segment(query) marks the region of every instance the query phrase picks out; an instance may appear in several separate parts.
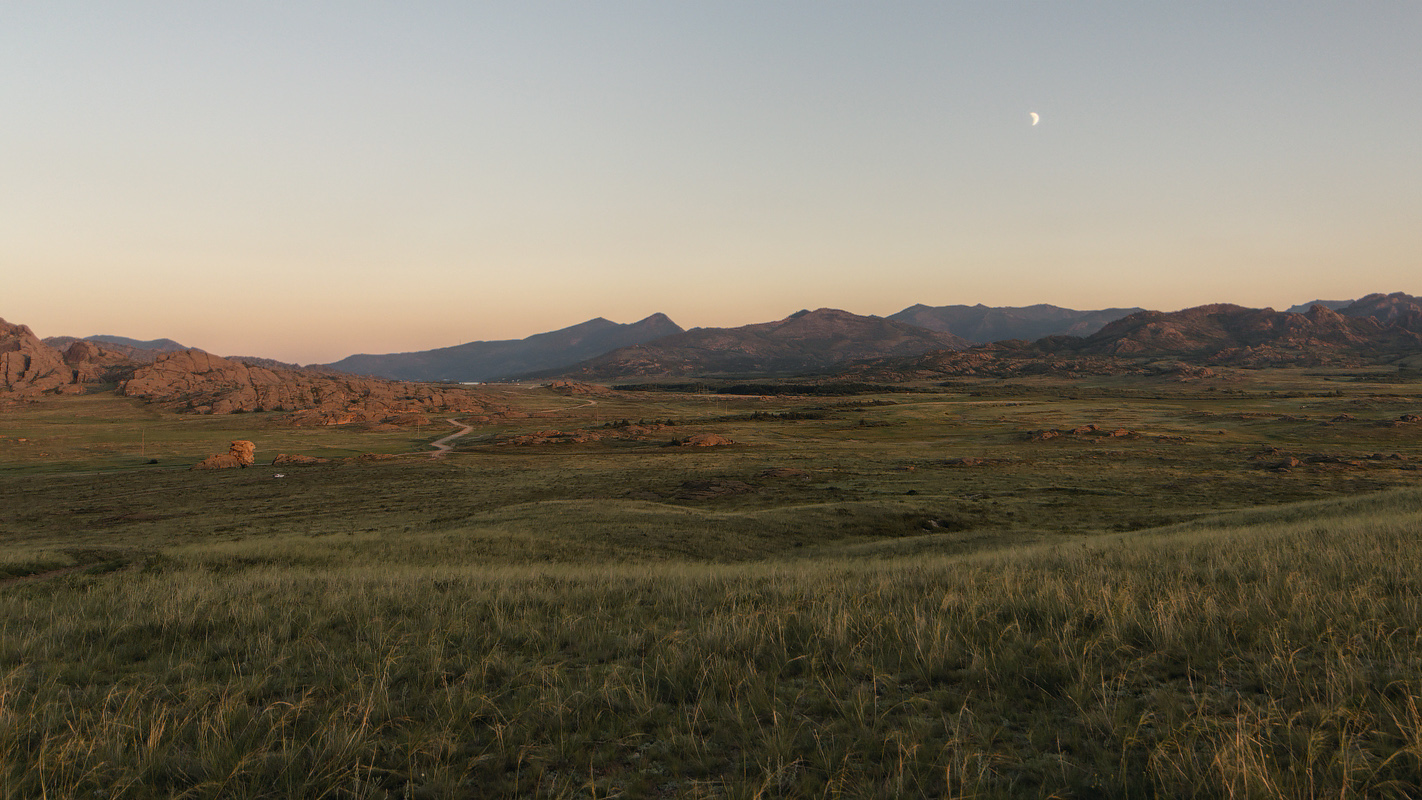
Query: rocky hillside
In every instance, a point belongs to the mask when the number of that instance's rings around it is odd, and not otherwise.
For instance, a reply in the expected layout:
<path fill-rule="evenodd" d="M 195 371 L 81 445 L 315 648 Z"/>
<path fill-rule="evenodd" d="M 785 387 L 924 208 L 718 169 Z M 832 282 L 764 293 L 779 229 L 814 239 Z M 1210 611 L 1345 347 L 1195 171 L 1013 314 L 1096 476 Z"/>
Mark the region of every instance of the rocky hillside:
<path fill-rule="evenodd" d="M 403 415 L 431 412 L 492 415 L 505 410 L 488 395 L 462 387 L 441 387 L 348 376 L 330 376 L 313 372 L 265 368 L 215 356 L 196 349 L 166 354 L 152 364 L 140 368 L 120 389 L 121 394 L 141 398 L 184 412 L 220 414 L 248 411 L 288 411 L 294 424 L 343 424 L 355 422 L 398 422 Z"/>
<path fill-rule="evenodd" d="M 985 343 L 1009 339 L 1036 339 L 1053 335 L 1089 336 L 1110 322 L 1144 310 L 1140 308 L 1117 308 L 1082 311 L 1041 304 L 1024 307 L 990 307 L 980 304 L 972 306 L 958 305 L 932 307 L 920 304 L 912 306 L 887 318 L 936 331 L 950 332 L 972 343 Z"/>
<path fill-rule="evenodd" d="M 0 318 L 0 388 L 13 396 L 30 396 L 78 384 L 73 370 L 58 351 L 44 344 L 27 326 L 11 324 Z"/>
<path fill-rule="evenodd" d="M 682 328 L 663 314 L 658 313 L 632 324 L 621 324 L 598 318 L 570 327 L 517 340 L 481 341 L 427 351 L 378 355 L 355 355 L 325 366 L 347 373 L 405 380 L 434 381 L 486 381 L 566 367 L 629 345 L 638 344 L 681 332 Z"/>
<path fill-rule="evenodd" d="M 170 339 L 138 340 L 126 337 L 107 335 L 80 338 L 67 336 L 45 337 L 44 343 L 58 350 L 64 351 L 77 342 L 87 342 L 100 348 L 112 358 L 120 358 L 137 364 L 152 363 L 162 353 L 188 349 L 184 346 Z"/>
<path fill-rule="evenodd" d="M 11 399 L 31 399 L 45 393 L 76 394 L 85 391 L 86 385 L 115 380 L 125 375 L 136 365 L 123 354 L 83 340 L 74 340 L 62 351 L 47 344 L 36 336 L 28 326 L 11 324 L 0 318 L 0 394 Z"/>
<path fill-rule="evenodd" d="M 1202 306 L 1175 312 L 1141 312 L 1112 323 L 1085 339 L 1040 340 L 1034 349 L 1057 353 L 1065 352 L 1096 355 L 1174 355 L 1212 363 L 1257 366 L 1277 364 L 1319 364 L 1354 360 L 1422 349 L 1422 336 L 1401 325 L 1381 322 L 1369 316 L 1349 316 L 1320 305 L 1300 314 L 1222 304 Z"/>
<path fill-rule="evenodd" d="M 938 351 L 907 359 L 887 359 L 849 371 L 854 377 L 878 379 L 931 379 L 942 376 L 1013 376 L 1033 374 L 1166 374 L 1188 379 L 1207 375 L 1209 366 L 1237 367 L 1351 365 L 1416 356 L 1422 352 L 1422 316 L 1407 295 L 1372 295 L 1345 307 L 1352 315 L 1317 305 L 1302 314 L 1221 304 L 1197 307 L 1176 312 L 1142 311 L 1111 323 L 1089 337 L 1053 336 L 1033 341 L 1009 340 L 977 347 L 967 352 Z"/>
<path fill-rule="evenodd" d="M 616 378 L 654 376 L 724 375 L 782 375 L 816 371 L 849 361 L 892 356 L 912 356 L 931 350 L 964 348 L 969 344 L 960 337 L 878 317 L 865 317 L 832 308 L 813 311 L 802 311 L 778 321 L 733 328 L 697 328 L 649 342 L 620 349 L 565 370 L 560 374 L 582 378 Z"/>
<path fill-rule="evenodd" d="M 1367 317 L 1384 324 L 1395 325 L 1417 333 L 1422 333 L 1422 298 L 1399 292 L 1390 294 L 1370 294 L 1339 309 L 1339 313 L 1352 317 Z"/>

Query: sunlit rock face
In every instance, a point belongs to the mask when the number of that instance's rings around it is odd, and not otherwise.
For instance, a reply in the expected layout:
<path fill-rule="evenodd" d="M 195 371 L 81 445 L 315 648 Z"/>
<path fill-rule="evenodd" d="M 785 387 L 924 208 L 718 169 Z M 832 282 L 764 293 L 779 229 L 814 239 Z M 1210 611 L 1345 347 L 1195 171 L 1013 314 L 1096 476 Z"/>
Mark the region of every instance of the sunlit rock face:
<path fill-rule="evenodd" d="M 61 390 L 78 382 L 75 372 L 58 351 L 44 344 L 27 326 L 11 324 L 0 319 L 0 389 L 14 396 L 30 396 Z"/>
<path fill-rule="evenodd" d="M 429 412 L 495 415 L 505 410 L 487 394 L 463 387 L 447 387 L 253 366 L 196 350 L 186 350 L 162 356 L 153 364 L 139 369 L 121 388 L 121 394 L 141 398 L 185 412 L 207 414 L 270 411 L 291 412 L 289 419 L 293 424 L 322 425 L 428 419 L 418 415 Z"/>
<path fill-rule="evenodd" d="M 255 464 L 255 444 L 247 440 L 236 440 L 231 442 L 228 454 L 211 455 L 191 468 L 195 470 L 203 470 L 237 468 L 244 468 Z"/>

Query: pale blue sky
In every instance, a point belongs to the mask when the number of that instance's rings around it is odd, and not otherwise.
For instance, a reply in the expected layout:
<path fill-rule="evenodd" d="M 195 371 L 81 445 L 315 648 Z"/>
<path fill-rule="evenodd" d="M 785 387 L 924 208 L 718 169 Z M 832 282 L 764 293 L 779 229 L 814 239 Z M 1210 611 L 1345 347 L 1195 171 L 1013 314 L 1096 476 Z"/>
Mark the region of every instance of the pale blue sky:
<path fill-rule="evenodd" d="M 166 336 L 216 352 L 309 361 L 529 335 L 601 315 L 626 323 L 660 310 L 685 326 L 747 324 L 822 305 L 886 315 L 913 303 L 1175 308 L 1220 301 L 1272 306 L 1398 290 L 1422 295 L 1422 3 L 987 2 L 958 3 L 657 2 L 147 3 L 8 2 L 0 5 L 0 256 L 6 293 L 0 316 L 50 335 Z"/>

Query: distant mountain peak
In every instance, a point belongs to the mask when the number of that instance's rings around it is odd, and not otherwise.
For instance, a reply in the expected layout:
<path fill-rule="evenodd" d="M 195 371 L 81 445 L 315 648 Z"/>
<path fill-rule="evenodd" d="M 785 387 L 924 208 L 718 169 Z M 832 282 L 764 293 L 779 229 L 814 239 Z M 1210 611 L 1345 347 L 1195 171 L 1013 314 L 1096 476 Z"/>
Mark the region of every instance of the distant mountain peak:
<path fill-rule="evenodd" d="M 659 326 L 671 328 L 676 328 L 678 332 L 681 330 L 665 313 L 657 312 L 646 317 L 631 324 L 631 327 L 648 327 Z"/>

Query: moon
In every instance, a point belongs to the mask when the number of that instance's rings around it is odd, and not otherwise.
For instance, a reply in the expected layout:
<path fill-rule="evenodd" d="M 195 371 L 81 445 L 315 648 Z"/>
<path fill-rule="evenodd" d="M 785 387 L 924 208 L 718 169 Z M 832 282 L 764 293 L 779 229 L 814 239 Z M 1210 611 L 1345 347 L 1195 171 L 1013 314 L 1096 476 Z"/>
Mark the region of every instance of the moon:
<path fill-rule="evenodd" d="M 1031 117 L 1031 125 L 1036 126 L 1040 119 L 1039 115 L 1035 112 L 1029 112 L 1029 116 Z"/>

